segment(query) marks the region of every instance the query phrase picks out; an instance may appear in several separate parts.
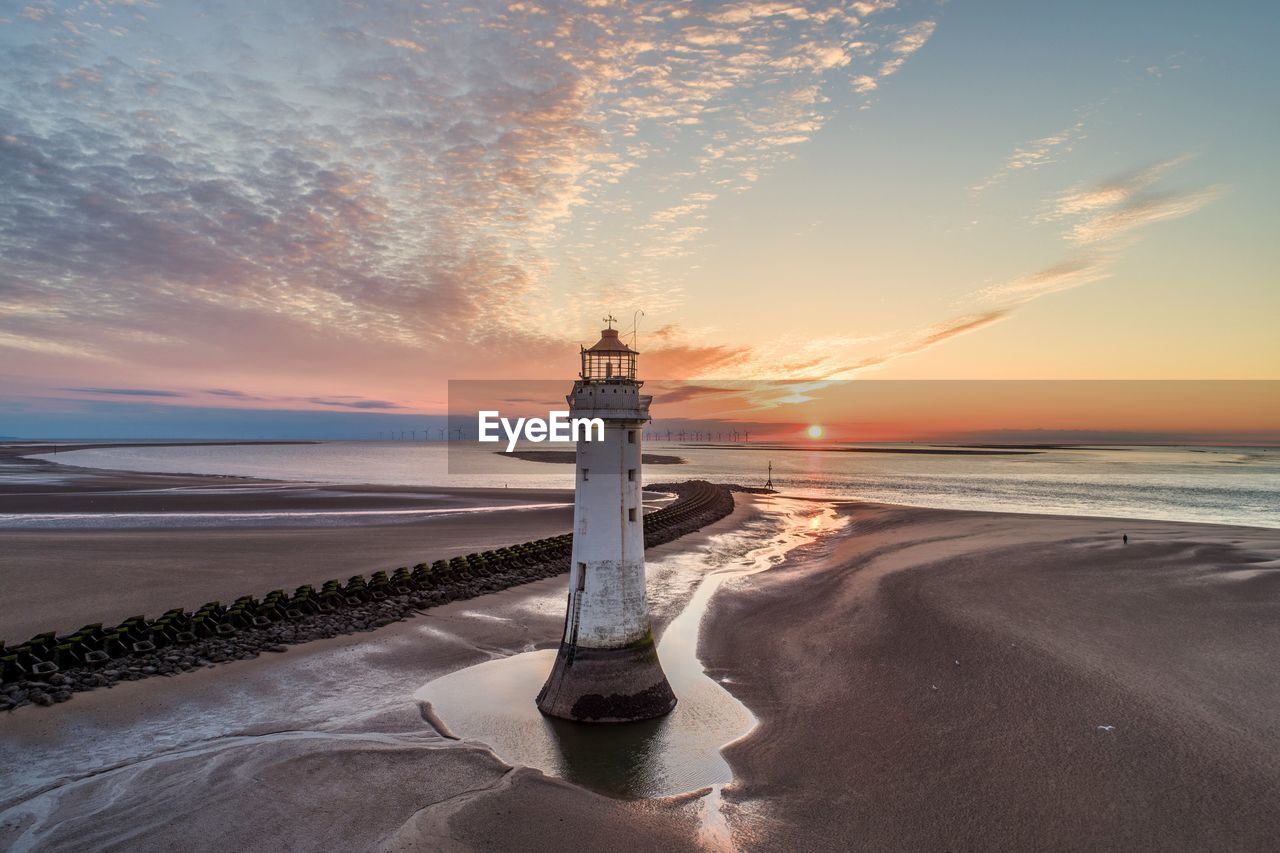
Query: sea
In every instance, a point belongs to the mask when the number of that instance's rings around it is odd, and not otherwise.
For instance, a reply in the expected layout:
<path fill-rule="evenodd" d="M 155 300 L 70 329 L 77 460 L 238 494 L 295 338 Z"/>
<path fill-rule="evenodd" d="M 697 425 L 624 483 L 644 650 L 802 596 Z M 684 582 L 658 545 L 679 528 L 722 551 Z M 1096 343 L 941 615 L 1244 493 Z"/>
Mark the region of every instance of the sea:
<path fill-rule="evenodd" d="M 922 507 L 1163 520 L 1280 527 L 1280 447 L 1117 446 L 961 447 L 945 445 L 838 444 L 792 445 L 749 443 L 706 444 L 647 442 L 644 453 L 681 459 L 681 464 L 646 464 L 642 475 L 648 484 L 695 478 L 762 487 L 771 474 L 774 487 L 794 496 L 863 500 Z M 298 482 L 453 487 L 572 488 L 575 474 L 572 465 L 519 459 L 476 443 L 428 441 L 336 441 L 307 444 L 157 446 L 145 444 L 58 452 L 40 457 L 68 465 L 117 470 L 239 476 Z M 518 450 L 547 450 L 547 445 L 524 444 Z"/>

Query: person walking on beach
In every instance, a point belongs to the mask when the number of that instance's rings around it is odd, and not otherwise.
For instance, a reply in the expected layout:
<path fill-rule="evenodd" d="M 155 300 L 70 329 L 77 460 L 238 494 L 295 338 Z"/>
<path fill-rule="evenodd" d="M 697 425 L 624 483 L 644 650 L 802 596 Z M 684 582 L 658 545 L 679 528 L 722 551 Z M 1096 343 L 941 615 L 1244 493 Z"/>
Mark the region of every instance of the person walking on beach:
<path fill-rule="evenodd" d="M 1128 538 L 1127 534 L 1124 534 L 1122 538 L 1123 538 L 1123 544 L 1127 545 L 1128 539 Z"/>

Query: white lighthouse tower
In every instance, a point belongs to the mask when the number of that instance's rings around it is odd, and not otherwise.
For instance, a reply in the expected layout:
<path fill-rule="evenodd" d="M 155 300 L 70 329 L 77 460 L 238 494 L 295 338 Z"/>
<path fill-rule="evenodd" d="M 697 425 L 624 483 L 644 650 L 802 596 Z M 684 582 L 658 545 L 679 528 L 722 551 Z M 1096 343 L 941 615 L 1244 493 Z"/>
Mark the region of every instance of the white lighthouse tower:
<path fill-rule="evenodd" d="M 572 558 L 565 628 L 554 667 L 536 702 L 543 714 L 572 720 L 596 722 L 624 722 L 658 717 L 670 712 L 677 702 L 659 662 L 649 623 L 646 593 L 641 466 L 643 425 L 648 421 L 651 396 L 639 394 L 643 383 L 636 379 L 636 352 L 621 341 L 610 316 L 597 344 L 581 350 L 581 374 L 567 398 L 573 418 L 601 418 L 605 426 L 603 440 L 578 439 Z"/>

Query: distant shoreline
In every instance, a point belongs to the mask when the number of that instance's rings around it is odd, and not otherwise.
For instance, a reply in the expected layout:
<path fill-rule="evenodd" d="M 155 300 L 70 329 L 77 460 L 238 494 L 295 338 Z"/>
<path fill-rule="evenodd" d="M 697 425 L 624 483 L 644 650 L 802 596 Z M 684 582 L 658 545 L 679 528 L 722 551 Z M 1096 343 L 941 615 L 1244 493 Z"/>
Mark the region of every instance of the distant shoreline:
<path fill-rule="evenodd" d="M 495 451 L 496 455 L 516 458 L 526 461 L 545 463 L 572 464 L 576 461 L 576 451 L 568 450 L 528 450 L 524 451 Z M 682 457 L 670 455 L 643 453 L 642 458 L 642 463 L 648 465 L 675 465 L 686 464 L 686 460 Z"/>
<path fill-rule="evenodd" d="M 827 445 L 808 446 L 797 444 L 736 444 L 703 444 L 689 445 L 704 449 L 761 450 L 784 452 L 820 452 L 925 455 L 984 456 L 1036 455 L 1048 449 L 1066 449 L 1063 447 L 1029 446 L 1025 449 L 999 449 L 992 447 L 978 446 L 982 449 L 931 447 L 847 447 Z"/>
<path fill-rule="evenodd" d="M 136 440 L 105 441 L 80 443 L 76 441 L 15 440 L 0 446 L 0 458 L 12 458 L 40 454 L 51 454 L 96 449 L 109 449 L 133 447 L 176 447 L 290 445 L 311 445 L 325 443 L 318 440 L 164 440 L 160 441 Z"/>

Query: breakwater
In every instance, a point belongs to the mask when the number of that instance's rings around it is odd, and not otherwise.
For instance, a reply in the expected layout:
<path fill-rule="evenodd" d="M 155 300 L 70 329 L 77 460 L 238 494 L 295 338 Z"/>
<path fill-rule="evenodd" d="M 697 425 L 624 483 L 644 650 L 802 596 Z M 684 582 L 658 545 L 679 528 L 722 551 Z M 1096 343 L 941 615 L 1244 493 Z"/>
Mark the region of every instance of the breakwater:
<path fill-rule="evenodd" d="M 567 534 L 389 571 L 298 587 L 292 594 L 276 589 L 259 598 L 247 594 L 226 606 L 214 600 L 193 611 L 175 607 L 154 619 L 138 615 L 112 627 L 92 623 L 69 635 L 44 632 L 14 647 L 0 641 L 0 711 L 28 704 L 50 705 L 71 699 L 74 693 L 154 676 L 168 675 L 284 650 L 290 645 L 373 629 L 405 619 L 435 605 L 465 599 L 564 573 L 569 567 L 573 534 Z M 732 491 L 741 487 L 691 481 L 648 486 L 649 490 L 676 493 L 676 501 L 644 516 L 646 548 L 668 542 L 728 515 L 733 509 Z"/>

